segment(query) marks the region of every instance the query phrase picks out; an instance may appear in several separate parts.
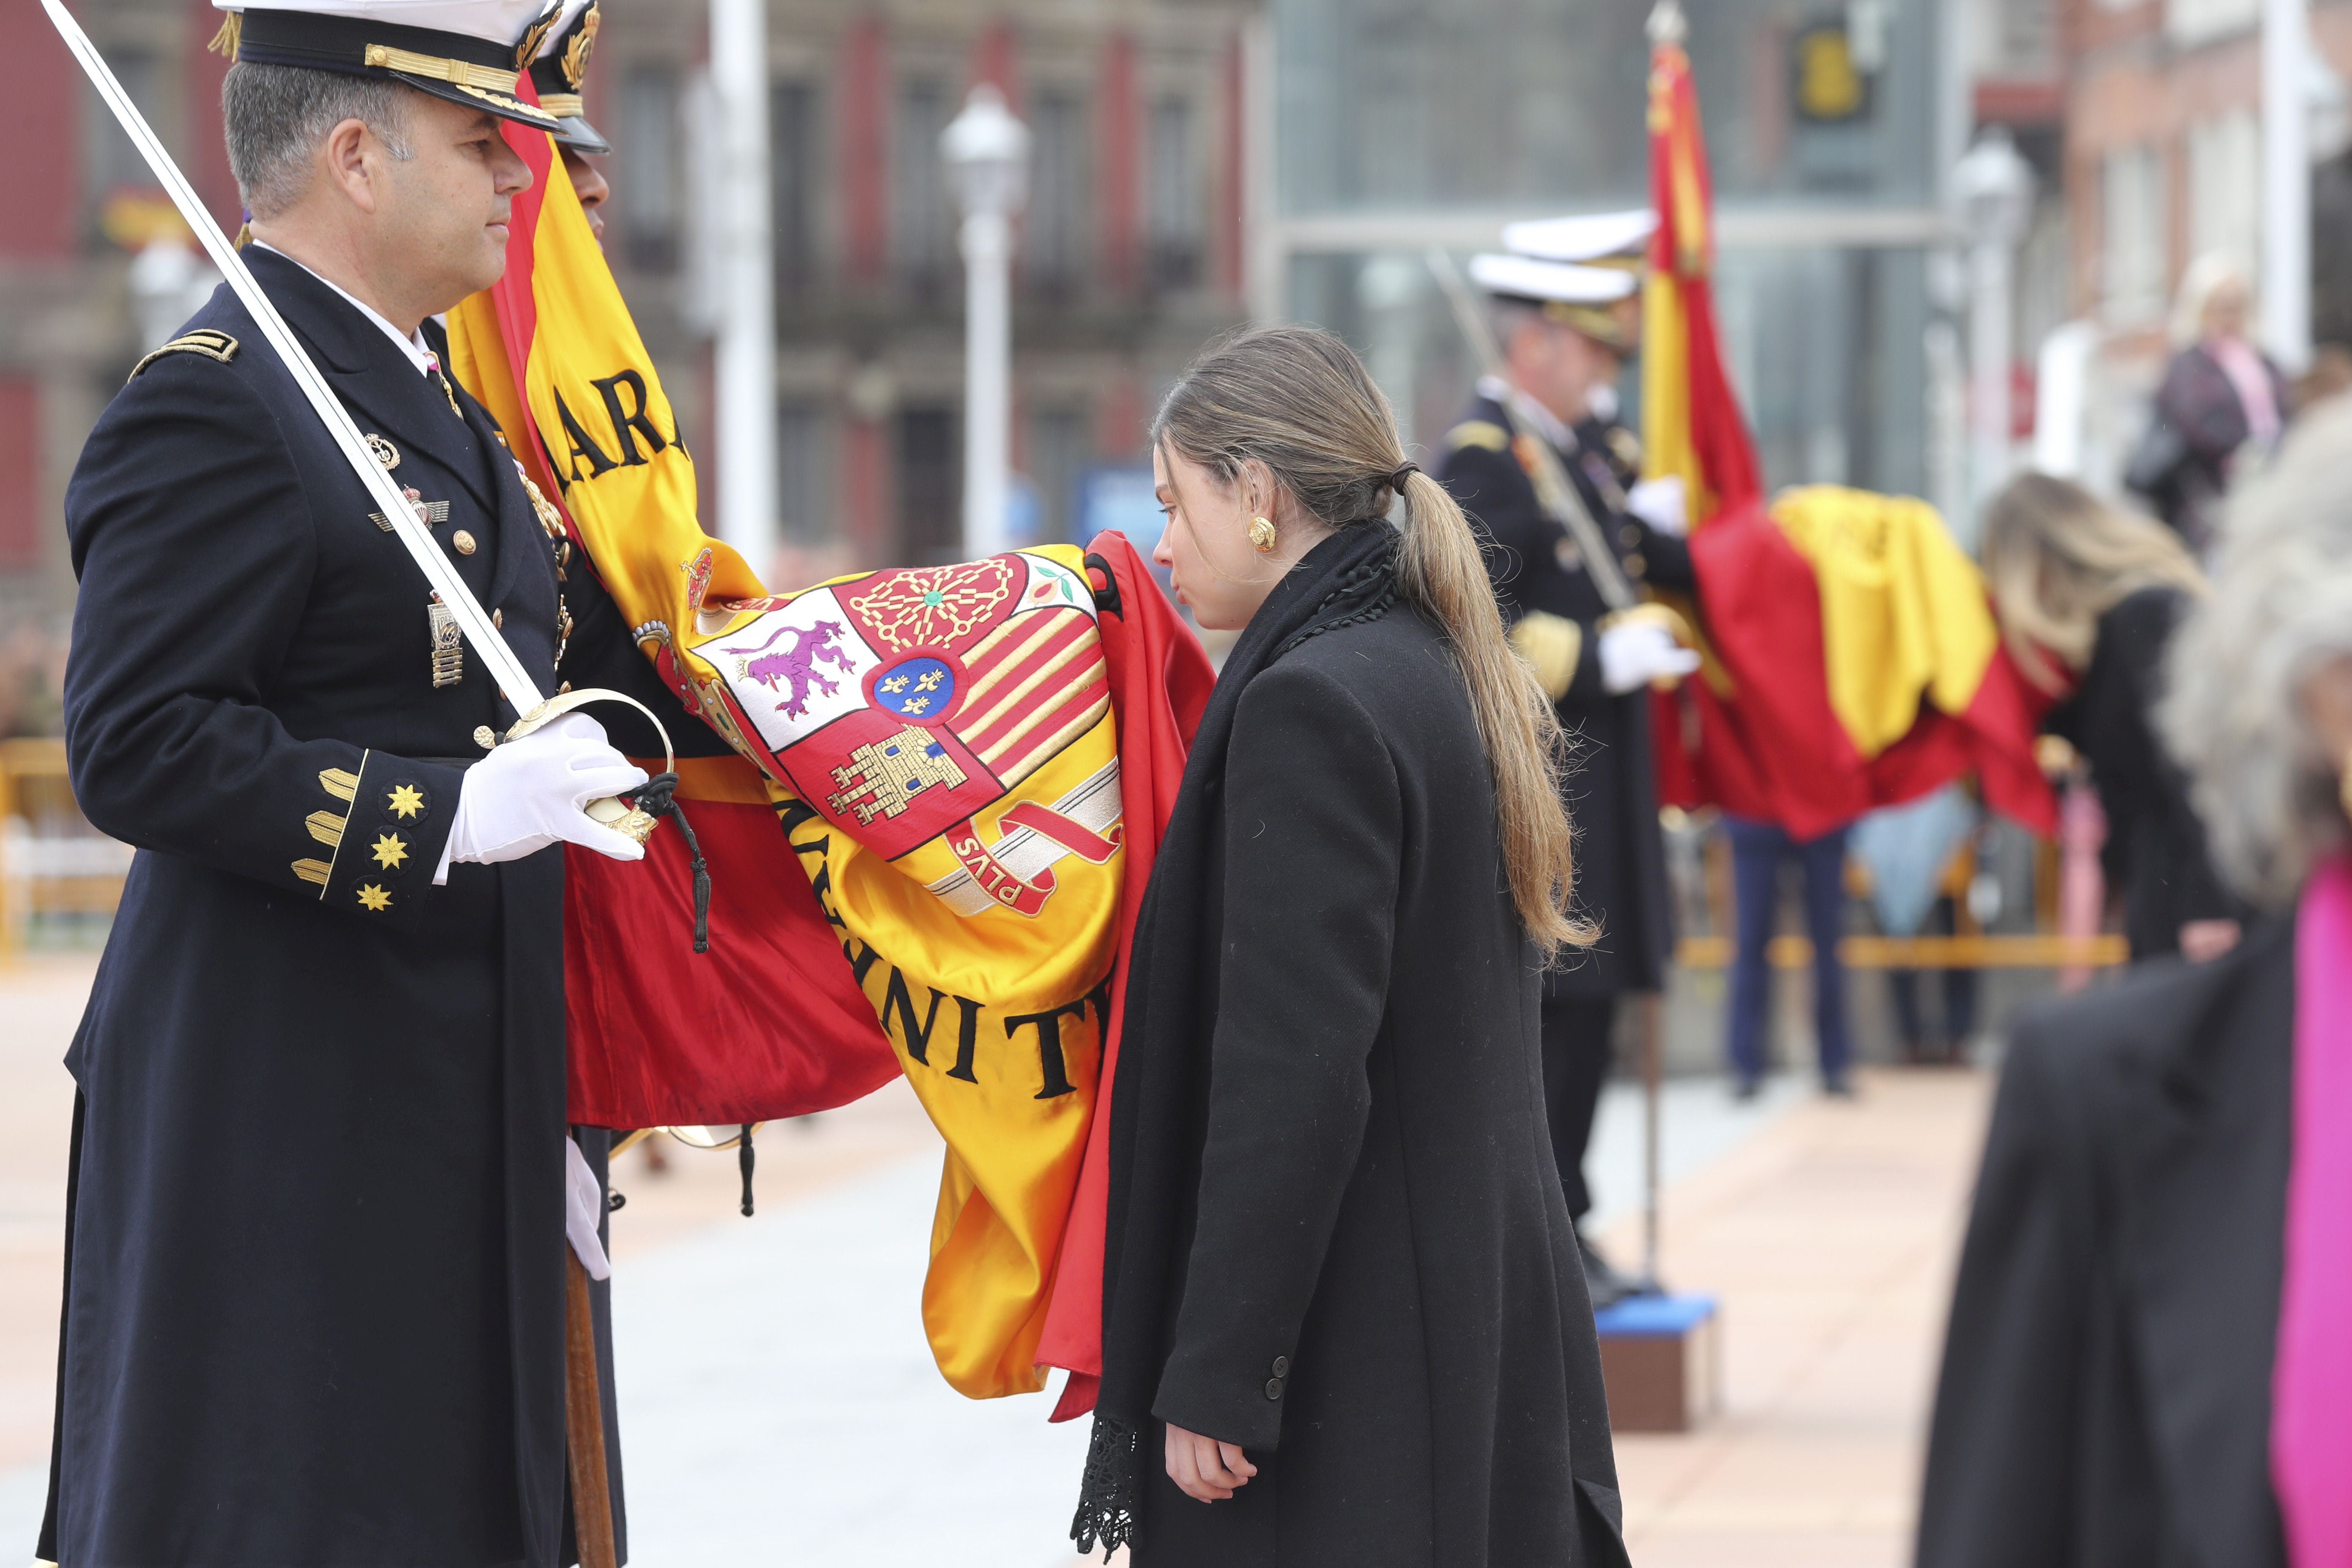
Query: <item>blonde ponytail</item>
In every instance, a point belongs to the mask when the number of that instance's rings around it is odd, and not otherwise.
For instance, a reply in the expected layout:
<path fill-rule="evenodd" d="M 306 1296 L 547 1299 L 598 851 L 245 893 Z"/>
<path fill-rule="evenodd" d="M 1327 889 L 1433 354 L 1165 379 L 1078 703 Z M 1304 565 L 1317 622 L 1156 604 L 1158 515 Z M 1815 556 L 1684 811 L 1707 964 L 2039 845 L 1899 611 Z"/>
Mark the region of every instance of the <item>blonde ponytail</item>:
<path fill-rule="evenodd" d="M 1414 470 L 1406 474 L 1397 572 L 1400 595 L 1444 633 L 1463 677 L 1492 773 L 1504 864 L 1517 910 L 1529 935 L 1548 956 L 1566 945 L 1589 945 L 1598 934 L 1568 912 L 1573 869 L 1571 829 L 1559 794 L 1564 742 L 1555 711 L 1531 670 L 1508 645 L 1475 536 L 1456 502 L 1435 480 Z M 1246 462 L 1258 461 L 1317 519 L 1334 527 L 1379 518 L 1396 496 L 1391 478 L 1406 464 L 1392 412 L 1356 355 L 1337 337 L 1318 328 L 1283 327 L 1245 331 L 1209 348 L 1170 391 L 1152 434 L 1230 484 Z"/>
<path fill-rule="evenodd" d="M 1598 934 L 1567 912 L 1572 871 L 1571 829 L 1561 803 L 1559 783 L 1563 738 L 1554 708 L 1531 668 L 1509 646 L 1475 536 L 1457 502 L 1441 484 L 1416 470 L 1407 477 L 1403 491 L 1406 517 L 1399 554 L 1399 584 L 1402 595 L 1445 632 L 1465 679 L 1493 775 L 1504 859 L 1522 922 L 1548 954 L 1565 945 L 1588 945 Z"/>

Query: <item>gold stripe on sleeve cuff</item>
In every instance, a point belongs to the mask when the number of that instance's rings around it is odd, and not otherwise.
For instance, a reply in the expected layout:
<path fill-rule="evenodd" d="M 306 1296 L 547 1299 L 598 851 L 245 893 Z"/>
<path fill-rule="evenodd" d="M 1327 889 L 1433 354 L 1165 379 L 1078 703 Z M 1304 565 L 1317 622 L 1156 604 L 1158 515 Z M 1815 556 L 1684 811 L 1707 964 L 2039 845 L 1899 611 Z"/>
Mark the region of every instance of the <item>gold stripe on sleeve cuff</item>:
<path fill-rule="evenodd" d="M 1548 696 L 1556 701 L 1564 697 L 1573 681 L 1581 654 L 1582 627 L 1573 620 L 1539 611 L 1527 613 L 1510 629 L 1511 645 L 1532 668 Z"/>

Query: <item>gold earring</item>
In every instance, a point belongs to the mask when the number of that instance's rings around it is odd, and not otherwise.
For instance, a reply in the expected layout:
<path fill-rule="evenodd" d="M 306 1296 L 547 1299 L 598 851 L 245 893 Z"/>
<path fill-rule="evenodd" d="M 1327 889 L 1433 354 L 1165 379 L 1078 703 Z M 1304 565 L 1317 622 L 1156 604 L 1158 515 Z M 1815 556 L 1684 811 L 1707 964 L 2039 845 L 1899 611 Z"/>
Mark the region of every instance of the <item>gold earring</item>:
<path fill-rule="evenodd" d="M 1255 550 L 1262 553 L 1271 553 L 1276 545 L 1276 529 L 1273 521 L 1263 516 L 1253 517 L 1247 531 L 1249 539 Z"/>

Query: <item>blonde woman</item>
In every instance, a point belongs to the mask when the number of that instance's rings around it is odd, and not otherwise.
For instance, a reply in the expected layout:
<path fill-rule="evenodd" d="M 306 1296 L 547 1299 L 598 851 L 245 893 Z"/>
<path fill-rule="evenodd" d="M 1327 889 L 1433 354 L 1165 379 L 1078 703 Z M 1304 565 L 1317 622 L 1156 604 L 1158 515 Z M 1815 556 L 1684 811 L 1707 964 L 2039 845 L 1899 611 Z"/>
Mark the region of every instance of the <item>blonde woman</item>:
<path fill-rule="evenodd" d="M 1558 948 L 1590 938 L 1569 919 L 1570 837 L 1554 776 L 1557 720 L 1532 675 L 1509 649 L 1470 527 L 1445 491 L 1405 459 L 1389 407 L 1350 350 L 1328 332 L 1287 327 L 1250 332 L 1210 349 L 1170 392 L 1154 427 L 1155 476 L 1168 526 L 1156 555 L 1203 627 L 1240 632 L 1202 721 L 1142 911 L 1114 1088 L 1100 1401 L 1076 1535 L 1083 1549 L 1131 1540 L 1136 1568 L 1623 1563 L 1614 1471 L 1591 1307 L 1546 1129 L 1538 1033 L 1540 973 Z"/>
<path fill-rule="evenodd" d="M 2210 252 L 2198 257 L 2185 271 L 2174 309 L 2171 333 L 2175 350 L 2154 401 L 2148 432 L 2134 453 L 2126 480 L 2200 556 L 2211 548 L 2219 506 L 2245 453 L 2266 454 L 2280 439 L 2289 410 L 2288 386 L 2282 372 L 2245 335 L 2252 298 L 2243 268 L 2227 253 Z"/>
<path fill-rule="evenodd" d="M 2238 940 L 2240 907 L 2210 868 L 2202 829 L 2188 800 L 2183 775 L 2155 736 L 2153 712 L 2163 689 L 2163 655 L 2183 608 L 2205 592 L 2204 577 L 2177 538 L 2158 523 L 2110 507 L 2076 485 L 2046 475 L 2026 474 L 1998 493 L 1987 509 L 1980 553 L 2010 649 L 2029 679 L 2060 699 L 2042 727 L 2070 742 L 2087 762 L 2108 823 L 2103 859 L 2110 898 L 2121 894 L 2125 931 L 2135 961 L 2179 952 L 2196 961 L 2213 957 Z"/>

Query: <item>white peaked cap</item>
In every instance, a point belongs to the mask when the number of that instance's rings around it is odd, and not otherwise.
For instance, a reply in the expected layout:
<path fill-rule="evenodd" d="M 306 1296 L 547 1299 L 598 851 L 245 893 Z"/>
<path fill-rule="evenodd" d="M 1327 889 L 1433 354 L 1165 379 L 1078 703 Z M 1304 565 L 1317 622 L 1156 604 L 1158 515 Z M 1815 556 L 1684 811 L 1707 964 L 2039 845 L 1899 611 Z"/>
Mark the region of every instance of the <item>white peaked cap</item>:
<path fill-rule="evenodd" d="M 1641 284 L 1635 273 L 1621 268 L 1590 267 L 1537 259 L 1527 256 L 1487 253 L 1474 257 L 1468 271 L 1476 285 L 1498 296 L 1585 305 L 1611 304 L 1634 295 Z"/>
<path fill-rule="evenodd" d="M 546 9 L 547 0 L 213 0 L 216 9 L 247 13 L 285 11 L 428 29 L 512 46 Z M 579 6 L 566 12 L 566 23 Z"/>
<path fill-rule="evenodd" d="M 1585 262 L 1614 258 L 1631 259 L 1637 256 L 1656 228 L 1655 214 L 1646 208 L 1634 210 L 1518 222 L 1505 226 L 1503 239 L 1507 248 L 1520 255 L 1561 262 Z"/>

